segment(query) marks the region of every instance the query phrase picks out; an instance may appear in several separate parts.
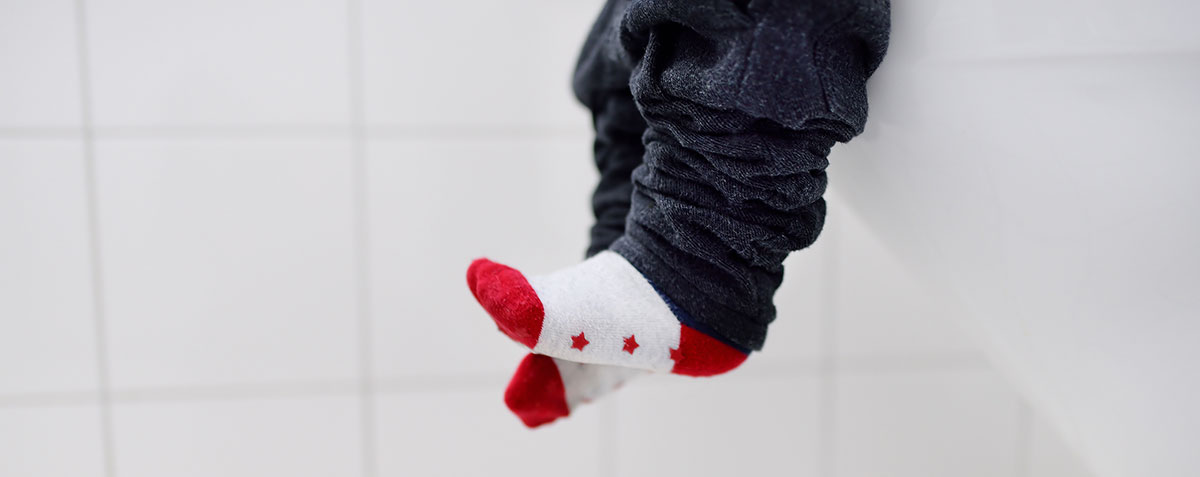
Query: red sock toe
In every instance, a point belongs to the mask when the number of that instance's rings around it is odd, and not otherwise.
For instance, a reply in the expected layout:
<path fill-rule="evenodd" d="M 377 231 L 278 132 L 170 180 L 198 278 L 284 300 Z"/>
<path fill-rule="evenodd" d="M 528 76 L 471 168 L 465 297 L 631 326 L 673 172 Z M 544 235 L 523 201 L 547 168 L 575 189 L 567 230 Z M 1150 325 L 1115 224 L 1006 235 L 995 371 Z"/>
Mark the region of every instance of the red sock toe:
<path fill-rule="evenodd" d="M 748 355 L 724 343 L 686 325 L 682 325 L 679 348 L 671 350 L 671 357 L 675 362 L 672 373 L 691 376 L 710 376 L 720 374 L 734 369 L 747 359 Z"/>
<path fill-rule="evenodd" d="M 543 305 L 522 273 L 516 269 L 481 258 L 474 261 L 470 266 L 467 273 L 467 282 L 476 299 L 491 316 L 502 332 L 518 342 L 532 349 L 536 345 L 541 332 L 544 315 Z"/>
<path fill-rule="evenodd" d="M 557 367 L 552 358 L 543 355 L 529 354 L 520 364 L 505 392 L 505 401 L 510 410 L 519 417 L 526 426 L 533 428 L 549 423 L 559 418 L 569 415 L 569 408 L 567 404 L 564 385 Z"/>

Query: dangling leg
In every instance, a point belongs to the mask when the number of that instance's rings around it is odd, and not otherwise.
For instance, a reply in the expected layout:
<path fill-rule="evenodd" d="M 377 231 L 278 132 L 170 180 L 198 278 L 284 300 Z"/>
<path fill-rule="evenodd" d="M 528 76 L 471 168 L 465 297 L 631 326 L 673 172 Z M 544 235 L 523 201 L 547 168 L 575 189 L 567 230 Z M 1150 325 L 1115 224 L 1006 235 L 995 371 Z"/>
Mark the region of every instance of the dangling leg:
<path fill-rule="evenodd" d="M 716 375 L 739 365 L 751 349 L 760 349 L 774 312 L 772 296 L 782 277 L 782 262 L 787 253 L 810 245 L 823 223 L 826 156 L 831 146 L 860 132 L 866 117 L 865 81 L 880 59 L 886 44 L 887 4 L 882 2 L 634 1 L 622 21 L 620 37 L 626 56 L 635 60 L 630 89 L 647 123 L 645 163 L 634 172 L 634 195 L 625 233 L 611 248 L 574 267 L 528 280 L 514 269 L 481 259 L 472 265 L 467 277 L 472 290 L 505 334 L 541 353 L 570 360 L 696 375 Z"/>
<path fill-rule="evenodd" d="M 620 21 L 628 4 L 628 0 L 609 0 L 599 15 L 583 47 L 575 70 L 574 89 L 578 98 L 592 113 L 595 133 L 594 156 L 600 178 L 593 196 L 593 211 L 596 218 L 586 256 L 590 257 L 607 249 L 624 231 L 632 194 L 632 170 L 641 164 L 644 151 L 642 136 L 647 128 L 629 91 L 630 63 L 621 60 L 619 44 L 616 40 Z M 630 368 L 580 363 L 530 353 L 517 368 L 506 390 L 505 401 L 509 408 L 529 427 L 536 427 L 568 415 L 578 406 L 598 398 L 646 371 Z"/>

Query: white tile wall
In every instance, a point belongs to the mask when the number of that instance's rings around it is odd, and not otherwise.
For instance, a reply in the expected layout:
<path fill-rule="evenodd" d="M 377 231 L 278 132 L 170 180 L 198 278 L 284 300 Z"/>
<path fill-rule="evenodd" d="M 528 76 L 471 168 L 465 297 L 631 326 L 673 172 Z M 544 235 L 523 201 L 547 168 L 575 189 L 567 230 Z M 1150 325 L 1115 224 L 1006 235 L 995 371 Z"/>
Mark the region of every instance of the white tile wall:
<path fill-rule="evenodd" d="M 383 0 L 363 0 L 366 61 L 367 118 L 370 123 L 388 125 L 537 127 L 555 129 L 577 129 L 585 123 L 588 113 L 574 102 L 570 87 L 574 64 L 580 46 L 603 2 L 592 0 L 563 2 L 554 0 L 522 0 L 502 2 L 473 2 L 469 7 L 453 2 L 398 2 Z"/>
<path fill-rule="evenodd" d="M 594 413 L 582 413 L 571 420 L 536 432 L 527 431 L 514 416 L 506 412 L 496 412 L 501 403 L 502 388 L 491 387 L 482 389 L 458 389 L 424 392 L 420 391 L 386 396 L 378 400 L 377 440 L 379 475 L 384 477 L 420 475 L 429 477 L 483 475 L 557 476 L 563 475 L 598 476 L 602 461 L 598 416 Z"/>
<path fill-rule="evenodd" d="M 731 376 L 721 380 L 700 380 L 669 376 L 652 376 L 623 388 L 617 398 L 615 475 L 635 476 L 686 475 L 690 476 L 767 475 L 817 476 L 819 467 L 818 451 L 820 435 L 817 378 L 802 375 L 782 376 L 747 379 Z"/>
<path fill-rule="evenodd" d="M 0 127 L 33 128 L 52 126 L 78 127 L 81 123 L 80 91 L 77 48 L 78 38 L 76 28 L 75 3 L 70 0 L 7 0 L 0 3 L 0 73 Z"/>
<path fill-rule="evenodd" d="M 86 2 L 95 124 L 99 126 L 248 126 L 346 123 L 349 112 L 347 65 L 347 8 L 345 2 L 269 0 L 219 0 L 199 2 L 162 2 L 151 0 L 99 0 Z"/>
<path fill-rule="evenodd" d="M 116 388 L 219 384 L 270 381 L 351 379 L 358 376 L 354 287 L 351 168 L 346 141 L 296 140 L 100 140 L 96 146 L 98 196 L 112 379 Z"/>
<path fill-rule="evenodd" d="M 1043 2 L 1035 0 L 972 1 L 915 0 L 893 10 L 893 37 L 904 41 L 893 41 L 889 53 L 892 58 L 953 61 L 1007 60 L 1037 58 L 1088 57 L 1190 51 L 1200 49 L 1200 37 L 1186 20 L 1200 13 L 1200 4 L 1170 0 L 1151 0 L 1133 3 L 1114 0 L 1066 0 Z"/>
<path fill-rule="evenodd" d="M 839 356 L 851 358 L 878 355 L 948 355 L 969 358 L 977 353 L 975 347 L 959 324 L 959 311 L 946 296 L 935 293 L 900 262 L 888 246 L 860 216 L 840 201 L 835 191 L 830 194 L 830 211 L 827 221 L 835 240 L 839 250 L 833 297 L 837 320 L 834 346 Z M 830 176 L 837 178 L 835 165 Z"/>
<path fill-rule="evenodd" d="M 99 408 L 94 405 L 0 408 L 0 475 L 10 477 L 104 477 Z"/>
<path fill-rule="evenodd" d="M 233 401 L 184 400 L 177 402 L 138 402 L 118 405 L 114 407 L 115 450 L 117 474 L 128 477 L 189 476 L 260 476 L 271 475 L 304 476 L 361 475 L 362 469 L 358 400 L 351 397 L 295 397 L 278 399 L 245 399 Z"/>
<path fill-rule="evenodd" d="M 821 357 L 821 339 L 829 320 L 822 319 L 827 316 L 830 304 L 829 296 L 834 285 L 827 277 L 836 252 L 833 241 L 822 239 L 810 247 L 789 256 L 785 263 L 785 274 L 783 283 L 775 295 L 777 316 L 770 328 L 770 333 L 761 354 L 754 360 L 772 364 L 788 363 L 792 364 L 803 363 L 811 364 Z"/>
<path fill-rule="evenodd" d="M 1020 475 L 1020 401 L 1014 391 L 993 371 L 985 369 L 962 370 L 917 370 L 878 374 L 871 373 L 839 375 L 836 379 L 834 421 L 834 455 L 835 475 L 842 477 L 874 476 L 915 477 L 989 476 L 1004 477 Z"/>
<path fill-rule="evenodd" d="M 372 141 L 368 149 L 373 329 L 373 345 L 377 373 L 383 377 L 456 373 L 511 373 L 525 350 L 507 339 L 496 339 L 494 326 L 471 297 L 465 281 L 465 270 L 473 259 L 485 256 L 537 275 L 580 260 L 586 248 L 590 214 L 590 188 L 595 179 L 587 136 L 568 139 L 507 139 L 391 140 Z"/>
<path fill-rule="evenodd" d="M 1030 477 L 1093 477 L 1091 471 L 1079 460 L 1074 457 L 1075 453 L 1063 440 L 1057 431 L 1042 420 L 1033 422 L 1032 427 L 1030 453 Z"/>
<path fill-rule="evenodd" d="M 858 150 L 846 162 L 845 177 L 860 186 L 852 198 L 888 235 L 921 234 L 924 241 L 904 240 L 904 254 L 920 262 L 970 303 L 975 324 L 988 329 L 995 354 L 1008 372 L 1019 377 L 1058 422 L 1071 422 L 1063 431 L 1098 468 L 1110 475 L 1200 474 L 1200 454 L 1177 446 L 1200 439 L 1200 417 L 1193 413 L 1200 374 L 1176 368 L 1198 360 L 1185 357 L 1197 349 L 1196 310 L 1200 310 L 1200 294 L 1194 293 L 1200 258 L 1193 245 L 1200 241 L 1194 158 L 1200 149 L 1197 114 L 1200 108 L 1200 55 L 1182 42 L 1176 52 L 1104 54 L 995 61 L 979 59 L 935 65 L 901 61 L 881 69 L 871 125 L 881 126 L 850 145 Z M 1163 20 L 1159 27 L 1196 37 L 1200 29 L 1178 29 L 1174 20 Z M 1181 14 L 1191 8 L 1172 1 Z M 1136 172 L 1129 171 L 1130 158 L 1136 158 Z M 1113 386 L 1139 380 L 1140 386 Z"/>
<path fill-rule="evenodd" d="M 529 432 L 502 406 L 503 383 L 524 351 L 497 334 L 469 297 L 462 275 L 469 260 L 483 254 L 537 273 L 579 260 L 586 242 L 592 180 L 587 114 L 572 101 L 568 83 L 577 49 L 600 2 L 387 2 L 372 0 L 226 1 L 185 4 L 134 0 L 0 3 L 0 305 L 0 474 L 20 476 L 297 475 L 820 475 L 833 477 L 973 475 L 1027 477 L 1089 475 L 1042 421 L 1030 418 L 1011 387 L 986 366 L 955 321 L 962 312 L 908 271 L 879 236 L 832 192 L 827 232 L 816 246 L 791 257 L 767 349 L 730 376 L 709 380 L 651 376 L 547 429 Z M 920 3 L 938 11 L 930 21 L 991 11 L 981 4 Z M 89 233 L 88 184 L 95 186 L 97 236 Z M 102 289 L 100 316 L 94 313 L 91 290 Z M 83 5 L 84 23 L 76 24 L 75 5 Z M 1154 48 L 1154 31 L 1138 30 Z M 38 139 L 50 127 L 60 139 Z M 81 120 L 85 100 L 94 114 Z M 101 265 L 94 284 L 91 261 Z"/>
<path fill-rule="evenodd" d="M 19 393 L 87 390 L 96 386 L 96 375 L 91 274 L 87 225 L 83 149 L 78 141 L 47 139 L 20 140 L 0 138 L 0 393 Z"/>

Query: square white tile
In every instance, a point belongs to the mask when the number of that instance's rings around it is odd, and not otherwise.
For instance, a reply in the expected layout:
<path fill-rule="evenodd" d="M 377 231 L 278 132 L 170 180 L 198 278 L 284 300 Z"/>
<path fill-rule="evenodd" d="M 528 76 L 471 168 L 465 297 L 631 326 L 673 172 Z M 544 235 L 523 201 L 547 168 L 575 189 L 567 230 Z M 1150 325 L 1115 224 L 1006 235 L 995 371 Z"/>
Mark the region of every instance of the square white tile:
<path fill-rule="evenodd" d="M 743 378 L 730 376 L 707 379 L 698 379 L 670 376 L 651 376 L 628 385 L 617 393 L 616 475 L 633 476 L 687 475 L 692 476 L 769 475 L 818 476 L 818 450 L 819 436 L 817 380 L 811 377 Z"/>
<path fill-rule="evenodd" d="M 94 117 L 96 126 L 158 126 L 300 124 L 346 124 L 349 114 L 347 8 L 344 2 L 267 0 L 219 0 L 200 2 L 161 2 L 150 0 L 103 0 L 88 3 L 89 38 L 94 102 Z"/>
<path fill-rule="evenodd" d="M 947 295 L 922 281 L 902 263 L 865 220 L 837 195 L 831 195 L 827 223 L 836 237 L 824 237 L 836 241 L 836 282 L 834 294 L 835 351 L 839 356 L 916 355 L 978 355 L 977 346 L 961 321 L 966 319 L 965 314 Z"/>
<path fill-rule="evenodd" d="M 67 0 L 13 0 L 0 3 L 0 71 L 4 72 L 0 77 L 0 127 L 80 126 L 81 120 L 79 57 L 77 51 L 77 32 L 74 2 Z"/>
<path fill-rule="evenodd" d="M 1020 449 L 1019 399 L 1007 383 L 993 370 L 956 370 L 952 371 L 918 371 L 872 374 L 843 374 L 836 377 L 833 444 L 835 473 L 841 477 L 876 476 L 909 477 L 936 477 L 979 476 L 1010 477 L 1018 474 Z"/>
<path fill-rule="evenodd" d="M 115 405 L 114 413 L 116 469 L 122 477 L 195 476 L 357 476 L 362 474 L 361 432 L 358 399 L 353 397 L 297 397 L 291 398 L 235 400 L 228 401 L 142 402 Z"/>
<path fill-rule="evenodd" d="M 363 0 L 368 123 L 377 124 L 460 126 L 535 126 L 585 129 L 591 124 L 584 108 L 576 102 L 570 86 L 578 53 L 602 1 L 563 2 L 551 0 L 521 0 L 505 2 L 402 2 Z"/>
<path fill-rule="evenodd" d="M 333 140 L 111 141 L 97 143 L 98 189 L 112 383 L 116 387 L 202 385 L 267 381 L 353 379 L 358 375 L 351 164 L 347 142 Z"/>
<path fill-rule="evenodd" d="M 527 429 L 503 404 L 503 387 L 493 389 L 413 391 L 382 396 L 377 400 L 378 421 L 376 425 L 380 477 L 405 476 L 449 477 L 475 475 L 506 476 L 598 476 L 601 463 L 599 418 L 593 413 L 582 412 L 567 419 L 536 430 Z"/>
<path fill-rule="evenodd" d="M 78 141 L 0 139 L 0 318 L 0 393 L 50 392 L 93 389 L 97 384 L 93 303 L 86 190 L 82 145 Z"/>
<path fill-rule="evenodd" d="M 1090 477 L 1094 475 L 1073 449 L 1065 442 L 1057 431 L 1045 419 L 1035 418 L 1032 424 L 1032 429 L 1030 457 L 1030 477 Z"/>
<path fill-rule="evenodd" d="M 504 139 L 373 141 L 368 148 L 371 254 L 371 285 L 375 366 L 378 376 L 433 375 L 448 373 L 484 373 L 508 375 L 526 350 L 500 333 L 466 287 L 465 272 L 472 259 L 485 256 L 535 276 L 582 261 L 591 224 L 590 195 L 596 179 L 587 139 L 573 140 Z"/>
<path fill-rule="evenodd" d="M 83 406 L 56 406 L 17 408 L 0 408 L 0 475 L 7 477 L 100 477 L 105 475 L 99 410 L 96 406 L 87 405 Z"/>

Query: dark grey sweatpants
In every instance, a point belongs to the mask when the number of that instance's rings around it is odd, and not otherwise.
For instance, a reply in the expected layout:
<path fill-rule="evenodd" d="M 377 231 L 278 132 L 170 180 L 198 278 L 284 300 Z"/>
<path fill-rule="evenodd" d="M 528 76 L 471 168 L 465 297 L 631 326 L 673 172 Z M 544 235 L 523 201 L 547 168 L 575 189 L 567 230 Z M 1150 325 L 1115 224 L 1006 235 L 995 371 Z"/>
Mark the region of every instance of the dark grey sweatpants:
<path fill-rule="evenodd" d="M 595 157 L 601 176 L 593 201 L 596 218 L 589 255 L 608 248 L 622 255 L 697 322 L 697 328 L 745 350 L 761 350 L 769 323 L 774 319 L 773 296 L 783 277 L 782 262 L 789 252 L 807 247 L 816 240 L 824 222 L 827 155 L 835 142 L 844 142 L 861 132 L 867 116 L 866 80 L 881 61 L 887 46 L 890 4 L 883 0 L 608 0 L 586 41 L 574 77 L 574 93 L 593 113 L 596 132 Z"/>

